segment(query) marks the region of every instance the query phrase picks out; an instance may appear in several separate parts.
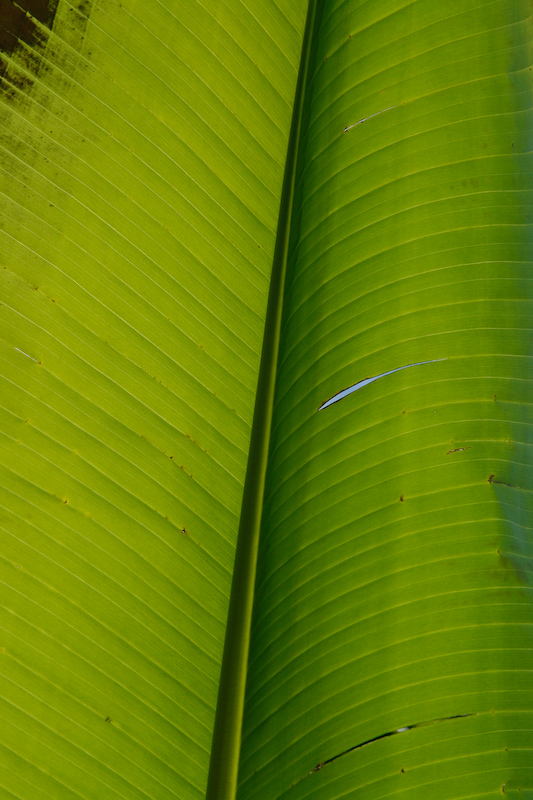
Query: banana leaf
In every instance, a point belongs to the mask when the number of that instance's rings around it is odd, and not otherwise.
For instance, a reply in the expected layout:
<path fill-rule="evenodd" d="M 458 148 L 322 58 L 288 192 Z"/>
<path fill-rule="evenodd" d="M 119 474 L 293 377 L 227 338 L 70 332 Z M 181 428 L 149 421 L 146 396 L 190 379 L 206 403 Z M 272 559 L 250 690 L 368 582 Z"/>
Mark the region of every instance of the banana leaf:
<path fill-rule="evenodd" d="M 0 6 L 1 360 L 0 796 L 9 800 L 200 800 L 443 799 L 533 796 L 532 277 L 532 8 L 528 0 L 382 0 L 179 0 L 4 0 Z"/>

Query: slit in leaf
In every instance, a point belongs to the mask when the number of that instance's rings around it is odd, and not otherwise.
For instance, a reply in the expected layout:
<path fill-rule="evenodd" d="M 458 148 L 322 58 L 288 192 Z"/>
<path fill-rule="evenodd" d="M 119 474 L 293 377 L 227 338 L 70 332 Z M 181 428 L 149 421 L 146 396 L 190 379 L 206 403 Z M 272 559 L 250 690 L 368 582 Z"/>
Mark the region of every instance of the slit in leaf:
<path fill-rule="evenodd" d="M 473 713 L 461 714 L 452 716 L 445 718 L 439 718 L 409 725 L 384 733 L 355 745 L 324 761 L 317 764 L 309 774 L 320 770 L 327 765 L 348 754 L 367 745 L 382 739 L 398 734 L 403 733 L 416 728 L 444 722 L 456 719 L 473 716 L 478 714 L 478 712 L 471 712 Z"/>
<path fill-rule="evenodd" d="M 442 359 L 435 359 L 406 365 L 393 369 L 372 377 L 364 379 L 353 385 L 339 392 L 325 402 L 319 407 L 318 412 L 339 401 L 350 394 L 367 385 L 381 378 L 402 370 L 413 367 L 447 360 L 447 358 Z"/>
<path fill-rule="evenodd" d="M 25 352 L 20 349 L 16 347 L 14 347 L 14 349 L 31 360 L 35 363 L 38 363 L 36 359 L 35 359 L 31 356 Z"/>
<path fill-rule="evenodd" d="M 357 126 L 374 117 L 382 114 L 389 110 L 396 108 L 396 106 L 391 106 L 393 107 L 388 107 L 377 112 L 365 118 L 360 119 L 358 122 L 352 124 L 345 127 L 344 130 L 345 134 L 349 130 Z"/>

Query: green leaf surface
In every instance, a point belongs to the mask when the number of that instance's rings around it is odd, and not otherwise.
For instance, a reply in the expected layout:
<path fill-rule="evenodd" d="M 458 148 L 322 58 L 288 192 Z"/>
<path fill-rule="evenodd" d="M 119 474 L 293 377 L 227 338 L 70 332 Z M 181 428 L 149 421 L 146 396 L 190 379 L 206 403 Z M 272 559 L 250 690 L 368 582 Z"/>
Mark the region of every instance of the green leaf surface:
<path fill-rule="evenodd" d="M 259 556 L 238 795 L 243 800 L 317 798 L 456 798 L 501 796 L 506 781 L 527 787 L 533 780 L 531 650 L 533 642 L 531 399 L 531 143 L 532 107 L 530 3 L 470 2 L 436 4 L 420 0 L 410 3 L 322 2 L 314 42 L 315 63 L 306 96 L 307 135 L 301 148 L 272 437 Z M 349 386 L 382 375 L 326 408 L 321 405 Z"/>
<path fill-rule="evenodd" d="M 0 599 L 1 764 L 0 793 L 5 798 L 177 798 L 202 798 L 205 792 L 233 566 L 284 169 L 306 11 L 305 2 L 179 2 L 6 2 L 0 8 L 2 126 L 0 136 L 2 230 L 1 401 L 2 537 Z"/>
<path fill-rule="evenodd" d="M 5 0 L 0 5 L 1 406 L 0 695 L 0 796 L 9 800 L 200 800 L 285 800 L 484 799 L 533 796 L 533 581 L 531 417 L 533 30 L 530 0 L 316 0 L 149 0 Z"/>

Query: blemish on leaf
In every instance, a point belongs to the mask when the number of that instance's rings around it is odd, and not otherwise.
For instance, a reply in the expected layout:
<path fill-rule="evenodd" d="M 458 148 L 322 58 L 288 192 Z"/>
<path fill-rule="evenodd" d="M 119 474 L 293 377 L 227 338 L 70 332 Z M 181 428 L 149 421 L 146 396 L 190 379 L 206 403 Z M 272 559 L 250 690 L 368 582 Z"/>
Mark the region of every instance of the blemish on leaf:
<path fill-rule="evenodd" d="M 360 119 L 358 122 L 349 125 L 344 128 L 344 133 L 353 128 L 375 117 L 384 113 L 389 110 L 396 108 L 396 106 L 391 106 L 393 107 L 388 107 L 377 112 L 365 118 Z"/>
<path fill-rule="evenodd" d="M 490 476 L 489 474 L 488 482 L 491 484 L 498 484 L 507 486 L 511 488 L 516 488 L 521 489 L 522 487 L 512 484 L 497 480 L 494 479 L 494 475 L 492 473 Z"/>

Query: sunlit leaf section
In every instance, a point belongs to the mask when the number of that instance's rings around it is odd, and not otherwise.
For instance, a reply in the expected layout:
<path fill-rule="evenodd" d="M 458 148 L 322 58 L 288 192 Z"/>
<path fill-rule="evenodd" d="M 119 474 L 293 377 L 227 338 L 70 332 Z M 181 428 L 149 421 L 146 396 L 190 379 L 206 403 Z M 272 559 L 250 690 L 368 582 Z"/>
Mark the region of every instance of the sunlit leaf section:
<path fill-rule="evenodd" d="M 306 10 L 306 2 L 84 0 L 5 0 L 0 13 L 1 87 L 1 299 L 0 357 L 2 362 L 0 620 L 0 795 L 10 799 L 198 800 L 204 796 L 235 546 L 284 167 Z"/>

